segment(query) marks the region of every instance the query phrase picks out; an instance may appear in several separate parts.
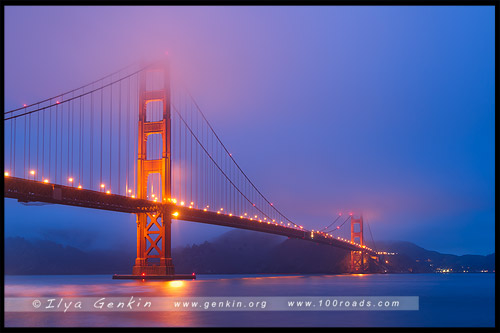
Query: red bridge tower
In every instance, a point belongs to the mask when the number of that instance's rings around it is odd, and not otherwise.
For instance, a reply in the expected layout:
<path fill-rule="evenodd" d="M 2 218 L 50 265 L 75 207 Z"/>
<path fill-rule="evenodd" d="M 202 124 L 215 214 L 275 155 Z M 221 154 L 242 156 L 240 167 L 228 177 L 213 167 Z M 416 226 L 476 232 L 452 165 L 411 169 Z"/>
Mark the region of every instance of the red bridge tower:
<path fill-rule="evenodd" d="M 161 196 L 156 199 L 165 204 L 171 196 L 171 105 L 169 70 L 167 59 L 150 67 L 140 73 L 139 88 L 138 152 L 137 163 L 137 199 L 147 199 L 148 179 L 150 174 L 158 173 L 161 180 Z M 133 270 L 133 275 L 160 275 L 165 276 L 174 275 L 174 268 L 171 257 L 171 217 L 169 212 L 165 210 L 152 213 L 137 213 L 137 256 Z M 161 159 L 148 159 L 147 148 L 148 137 L 153 134 L 161 134 L 162 150 Z M 162 120 L 152 120 L 147 117 L 148 104 L 154 102 L 161 102 L 162 112 Z"/>
<path fill-rule="evenodd" d="M 368 271 L 368 255 L 363 251 L 351 251 L 351 273 L 362 273 Z M 362 246 L 364 245 L 363 232 L 363 218 L 361 215 L 359 219 L 355 219 L 352 215 L 351 218 L 351 241 L 359 244 Z"/>

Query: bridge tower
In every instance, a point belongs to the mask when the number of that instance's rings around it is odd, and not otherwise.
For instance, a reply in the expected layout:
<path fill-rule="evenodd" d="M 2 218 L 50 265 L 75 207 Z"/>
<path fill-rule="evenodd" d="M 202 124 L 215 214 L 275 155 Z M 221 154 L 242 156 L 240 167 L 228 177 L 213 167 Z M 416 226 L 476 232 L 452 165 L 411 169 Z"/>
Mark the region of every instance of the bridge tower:
<path fill-rule="evenodd" d="M 351 273 L 360 273 L 364 272 L 368 270 L 368 259 L 367 254 L 363 251 L 351 251 Z M 361 216 L 357 219 L 351 216 L 351 241 L 359 244 L 362 246 L 364 245 L 363 232 L 363 217 Z"/>
<path fill-rule="evenodd" d="M 161 180 L 161 195 L 158 199 L 164 203 L 171 197 L 171 106 L 169 64 L 166 58 L 162 61 L 149 67 L 140 73 L 139 82 L 139 109 L 138 132 L 137 181 L 137 199 L 147 199 L 148 185 L 148 178 L 151 174 L 158 173 Z M 169 211 L 162 210 L 157 212 L 137 213 L 137 256 L 133 270 L 133 275 L 174 275 L 174 268 L 171 257 L 171 217 Z M 157 159 L 148 159 L 147 148 L 148 137 L 154 134 L 160 134 L 162 139 L 161 157 Z M 148 119 L 148 103 L 161 103 L 162 113 L 162 119 Z"/>

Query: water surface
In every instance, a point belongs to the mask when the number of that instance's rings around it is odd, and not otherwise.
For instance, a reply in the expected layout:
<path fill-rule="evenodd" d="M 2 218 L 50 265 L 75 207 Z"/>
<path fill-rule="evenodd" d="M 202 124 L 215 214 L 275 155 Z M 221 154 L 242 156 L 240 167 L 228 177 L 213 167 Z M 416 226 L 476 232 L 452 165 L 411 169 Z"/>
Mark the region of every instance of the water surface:
<path fill-rule="evenodd" d="M 418 274 L 310 275 L 277 276 L 265 275 L 199 275 L 196 280 L 187 280 L 182 282 L 156 281 L 112 280 L 110 275 L 20 276 L 5 276 L 5 297 L 139 297 L 144 298 L 157 296 L 170 297 L 195 297 L 286 296 L 419 296 L 419 310 L 412 311 L 242 311 L 122 312 L 39 312 L 5 312 L 5 326 L 16 326 L 48 327 L 55 326 L 161 326 L 216 327 L 265 326 L 354 327 L 391 326 L 402 327 L 429 326 L 480 327 L 494 326 L 494 274 Z"/>

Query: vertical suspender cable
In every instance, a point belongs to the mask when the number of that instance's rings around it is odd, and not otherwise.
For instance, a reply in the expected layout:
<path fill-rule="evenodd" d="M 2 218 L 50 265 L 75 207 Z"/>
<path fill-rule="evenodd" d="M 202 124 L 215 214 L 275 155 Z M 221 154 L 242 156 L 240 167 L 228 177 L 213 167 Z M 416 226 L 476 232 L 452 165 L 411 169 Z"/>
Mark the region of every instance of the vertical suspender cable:
<path fill-rule="evenodd" d="M 45 112 L 46 110 L 44 108 L 42 115 L 42 127 L 43 131 L 42 136 L 42 182 L 45 175 L 44 171 L 45 163 L 45 153 L 44 155 L 45 149 Z"/>
<path fill-rule="evenodd" d="M 71 109 L 71 105 L 72 101 L 70 101 L 68 105 L 67 116 L 67 136 L 66 140 L 67 148 L 67 171 L 66 175 L 69 176 L 70 176 L 70 131 L 70 123 Z M 74 94 L 73 92 L 72 95 Z"/>
<path fill-rule="evenodd" d="M 64 141 L 65 141 L 63 137 L 64 121 L 64 107 L 66 103 L 64 103 L 60 105 L 62 109 L 61 112 L 61 116 L 60 135 L 60 142 L 61 140 L 60 152 L 61 156 L 60 157 L 60 175 L 61 183 L 63 183 L 62 177 L 63 175 L 63 160 L 64 162 L 63 155 L 63 147 Z M 63 100 L 63 97 L 60 99 Z"/>
<path fill-rule="evenodd" d="M 93 173 L 93 140 L 94 134 L 93 130 L 94 120 L 93 113 L 94 115 L 94 105 L 93 92 L 90 94 L 91 98 L 91 104 L 90 125 L 90 146 L 89 153 L 90 157 L 89 160 L 90 180 L 90 184 L 94 184 Z M 92 91 L 94 90 L 94 86 L 92 83 Z"/>
<path fill-rule="evenodd" d="M 190 171 L 190 184 L 191 188 L 190 193 L 190 202 L 194 201 L 193 200 L 193 164 L 192 166 L 193 160 L 193 150 L 192 146 L 193 144 L 192 139 L 192 135 L 190 135 L 190 161 L 189 165 Z M 192 105 L 190 105 L 190 127 L 192 127 Z"/>
<path fill-rule="evenodd" d="M 110 86 L 111 91 L 110 98 L 110 124 L 109 141 L 110 139 L 109 145 L 110 149 L 109 154 L 110 154 L 109 159 L 110 157 L 109 164 L 109 168 L 110 166 L 109 173 L 109 183 L 110 183 L 109 187 L 111 191 L 112 181 L 112 133 L 112 120 L 113 106 L 112 108 L 113 102 L 113 85 Z"/>
<path fill-rule="evenodd" d="M 28 168 L 31 169 L 31 112 L 28 117 L 29 117 L 28 124 L 29 124 L 28 131 Z"/>
<path fill-rule="evenodd" d="M 79 126 L 79 186 L 83 181 L 83 170 L 82 163 L 83 157 L 82 159 L 83 141 L 83 116 L 82 109 L 83 97 L 80 97 L 79 102 L 79 113 L 80 117 Z M 92 184 L 88 184 L 88 188 L 92 190 Z"/>
<path fill-rule="evenodd" d="M 103 81 L 101 81 L 100 103 L 100 170 L 99 187 L 100 189 L 100 184 L 102 184 L 103 154 L 103 93 L 104 95 Z"/>
<path fill-rule="evenodd" d="M 13 169 L 12 171 L 15 176 L 15 171 L 16 153 L 16 142 L 17 130 L 17 126 L 16 119 L 18 118 L 14 118 L 13 120 L 14 124 L 14 132 L 15 132 L 13 136 L 13 145 L 14 149 L 13 158 Z"/>
<path fill-rule="evenodd" d="M 39 164 L 39 159 L 40 133 L 40 112 L 37 112 L 37 129 L 36 154 L 36 163 L 37 175 L 37 179 L 38 181 L 39 173 L 39 169 L 40 171 Z M 39 103 L 37 106 L 38 110 L 40 108 Z"/>
<path fill-rule="evenodd" d="M 376 246 L 374 240 L 371 230 L 369 223 L 367 221 L 368 230 L 369 230 L 372 241 L 373 248 L 375 251 L 376 253 L 377 251 Z"/>
<path fill-rule="evenodd" d="M 62 172 L 63 166 L 62 168 L 63 158 L 63 136 L 64 112 L 64 104 L 61 104 L 61 119 L 60 126 L 58 127 L 60 130 L 60 136 L 59 134 L 60 142 L 60 152 L 61 156 L 59 158 L 60 167 L 59 170 L 59 176 L 61 180 L 60 183 L 62 183 Z M 63 96 L 61 96 L 61 100 L 63 100 Z"/>
<path fill-rule="evenodd" d="M 49 110 L 49 163 L 48 168 L 49 178 L 50 180 L 52 172 L 51 165 L 51 161 L 52 143 L 52 139 L 51 141 L 52 135 L 52 107 L 50 107 Z"/>
<path fill-rule="evenodd" d="M 75 100 L 72 100 L 71 103 L 71 158 L 70 156 L 71 162 L 70 168 L 71 172 L 71 176 L 74 180 L 75 176 L 74 171 L 74 111 L 75 113 L 74 108 Z M 73 91 L 72 98 L 74 97 L 74 93 Z"/>
<path fill-rule="evenodd" d="M 180 117 L 178 117 L 178 137 L 179 135 L 178 142 L 178 164 L 179 176 L 178 174 L 179 180 L 179 200 L 181 200 L 182 194 L 182 178 L 183 174 L 182 170 L 181 149 L 181 124 Z M 181 107 L 180 96 L 178 96 L 179 109 Z"/>
<path fill-rule="evenodd" d="M 184 134 L 184 160 L 183 158 L 184 164 L 184 171 L 185 175 L 184 180 L 184 198 L 187 202 L 188 197 L 187 192 L 188 194 L 187 183 L 188 176 L 187 167 L 187 131 L 186 126 L 183 126 Z M 184 112 L 187 113 L 187 103 L 185 99 L 184 104 Z"/>
<path fill-rule="evenodd" d="M 25 179 L 26 177 L 26 149 L 27 151 L 26 144 L 26 136 L 27 122 L 27 118 L 25 115 L 24 120 L 24 126 L 23 141 L 24 145 L 23 156 L 23 175 Z M 25 109 L 25 114 L 26 112 L 26 107 Z"/>
<path fill-rule="evenodd" d="M 58 113 L 59 106 L 60 105 L 56 104 L 55 123 L 55 164 L 55 174 L 54 178 L 53 183 L 57 183 L 57 178 L 58 160 L 57 156 L 58 152 L 58 119 L 59 111 Z"/>
<path fill-rule="evenodd" d="M 128 79 L 128 83 L 127 104 L 127 110 L 126 131 L 126 136 L 127 140 L 126 147 L 126 180 L 125 178 L 126 186 L 126 191 L 125 195 L 127 196 L 128 195 L 129 183 L 129 165 L 130 161 L 129 157 L 130 145 L 130 76 Z"/>
<path fill-rule="evenodd" d="M 63 137 L 64 117 L 64 103 L 60 105 L 60 113 L 61 117 L 60 122 L 61 123 L 56 126 L 56 131 L 60 130 L 59 131 L 58 140 L 59 144 L 59 148 L 57 148 L 59 152 L 60 156 L 58 157 L 59 165 L 59 171 L 58 175 L 62 181 L 62 170 L 63 152 Z M 61 100 L 63 99 L 61 95 Z M 56 178 L 56 183 L 57 181 L 57 176 Z M 61 184 L 63 182 L 61 181 L 60 181 Z M 56 166 L 57 168 L 57 163 Z"/>
<path fill-rule="evenodd" d="M 201 207 L 199 206 L 201 201 L 200 200 L 199 194 L 200 182 L 201 177 L 200 176 L 200 166 L 198 165 L 199 161 L 199 152 L 198 145 L 196 145 L 196 155 L 195 153 L 196 158 L 196 162 L 195 162 L 197 174 L 196 179 L 196 202 L 197 208 Z M 199 133 L 199 123 L 198 114 L 196 114 L 196 131 L 198 135 Z"/>
<path fill-rule="evenodd" d="M 14 138 L 13 131 L 13 126 L 14 120 L 10 120 L 10 138 L 11 136 L 10 143 L 10 157 L 9 170 L 12 175 L 14 175 L 14 171 L 12 166 L 13 160 L 13 152 L 14 148 L 13 143 L 13 136 Z"/>
<path fill-rule="evenodd" d="M 121 89 L 122 91 L 121 79 L 119 82 L 119 110 L 119 116 L 118 137 L 118 145 L 119 143 L 118 150 L 118 186 L 117 193 L 120 194 L 121 190 Z"/>
<path fill-rule="evenodd" d="M 81 113 L 82 119 L 81 118 L 82 125 L 81 123 L 82 128 L 81 133 L 82 137 L 81 150 L 81 162 L 80 166 L 82 175 L 82 181 L 85 181 L 84 162 L 85 141 L 85 113 L 86 115 L 85 108 L 85 96 L 82 96 L 81 102 L 82 104 L 82 115 Z M 89 181 L 88 185 L 91 189 L 92 187 L 92 182 Z"/>

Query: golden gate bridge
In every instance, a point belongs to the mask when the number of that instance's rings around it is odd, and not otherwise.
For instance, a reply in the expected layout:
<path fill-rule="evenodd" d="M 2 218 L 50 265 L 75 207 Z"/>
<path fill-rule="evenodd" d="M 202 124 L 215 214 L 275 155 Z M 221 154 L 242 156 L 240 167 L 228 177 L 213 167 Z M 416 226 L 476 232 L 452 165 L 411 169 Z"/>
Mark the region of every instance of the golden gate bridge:
<path fill-rule="evenodd" d="M 23 202 L 40 202 L 132 213 L 137 216 L 137 255 L 131 275 L 112 277 L 117 278 L 160 279 L 195 278 L 195 275 L 176 275 L 171 256 L 171 224 L 174 219 L 258 231 L 330 245 L 350 251 L 351 273 L 368 272 L 370 262 L 378 263 L 380 253 L 365 244 L 363 233 L 363 218 L 350 214 L 344 219 L 340 213 L 335 220 L 321 230 L 308 230 L 285 215 L 260 191 L 241 168 L 217 135 L 191 94 L 182 84 L 173 84 L 167 57 L 153 63 L 130 66 L 80 87 L 44 100 L 4 112 L 4 196 Z M 350 220 L 350 239 L 338 236 L 338 230 Z M 249 129 L 249 136 L 256 133 Z"/>

